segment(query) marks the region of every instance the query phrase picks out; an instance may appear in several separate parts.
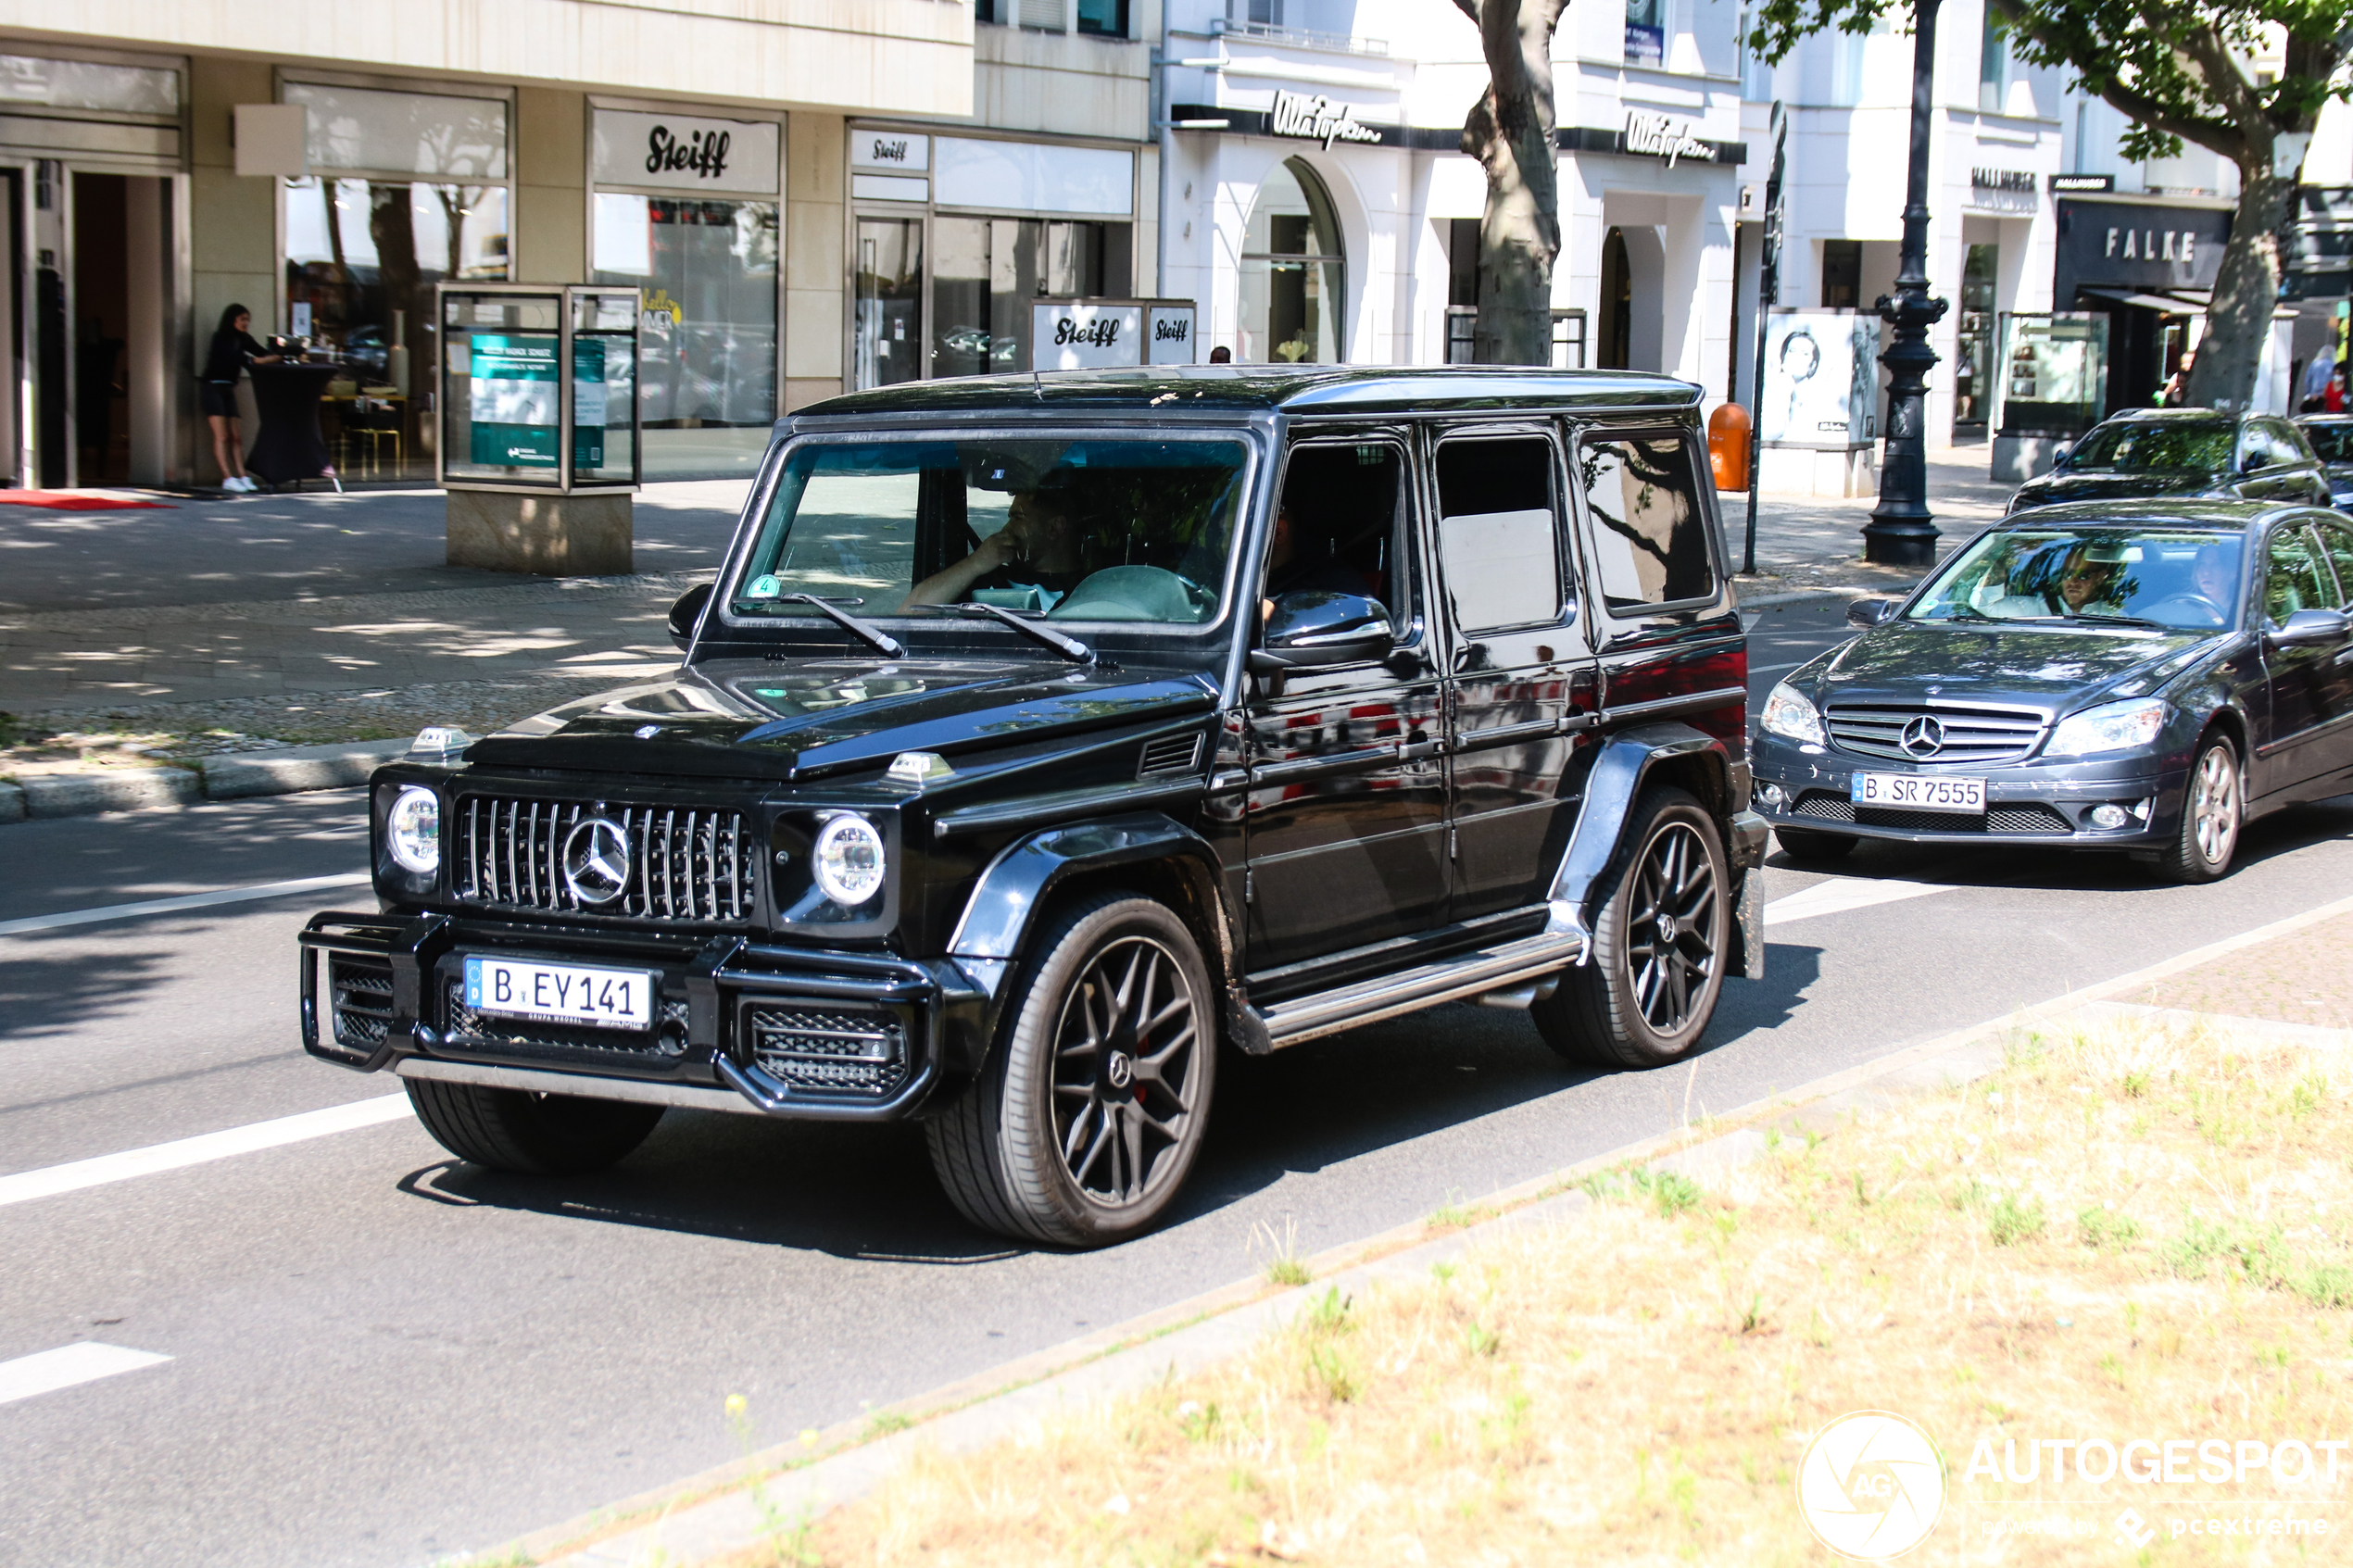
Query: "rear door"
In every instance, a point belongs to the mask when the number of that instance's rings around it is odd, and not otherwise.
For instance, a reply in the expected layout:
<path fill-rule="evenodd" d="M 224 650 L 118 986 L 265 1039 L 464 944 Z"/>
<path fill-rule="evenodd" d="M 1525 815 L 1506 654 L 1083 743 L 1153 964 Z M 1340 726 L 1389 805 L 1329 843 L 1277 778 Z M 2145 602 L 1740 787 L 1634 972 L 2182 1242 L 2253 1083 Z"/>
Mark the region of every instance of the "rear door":
<path fill-rule="evenodd" d="M 1567 546 L 1566 470 L 1557 430 L 1548 424 L 1466 426 L 1438 433 L 1433 443 L 1434 539 L 1450 717 L 1450 759 L 1454 802 L 1454 918 L 1462 921 L 1541 900 L 1567 843 L 1576 784 L 1570 753 L 1587 736 L 1568 721 L 1579 714 L 1589 723 L 1598 705 L 1598 669 L 1579 628 L 1573 555 Z"/>
<path fill-rule="evenodd" d="M 2346 684 L 2347 639 L 2331 643 L 2282 647 L 2266 640 L 2262 646 L 2270 709 L 2269 733 L 2259 744 L 2252 792 L 2259 795 L 2299 784 L 2334 770 L 2331 749 L 2353 715 Z M 2281 626 L 2298 609 L 2338 607 L 2339 596 L 2330 567 L 2310 530 L 2291 522 L 2274 529 L 2265 546 L 2260 608 L 2268 628 Z"/>
<path fill-rule="evenodd" d="M 2353 638 L 2332 649 L 2325 698 L 2330 718 L 2322 761 L 2323 770 L 2353 781 Z M 2320 543 L 2322 555 L 2334 574 L 2338 607 L 2353 617 L 2353 523 L 2331 519 L 2315 521 L 2312 531 Z"/>

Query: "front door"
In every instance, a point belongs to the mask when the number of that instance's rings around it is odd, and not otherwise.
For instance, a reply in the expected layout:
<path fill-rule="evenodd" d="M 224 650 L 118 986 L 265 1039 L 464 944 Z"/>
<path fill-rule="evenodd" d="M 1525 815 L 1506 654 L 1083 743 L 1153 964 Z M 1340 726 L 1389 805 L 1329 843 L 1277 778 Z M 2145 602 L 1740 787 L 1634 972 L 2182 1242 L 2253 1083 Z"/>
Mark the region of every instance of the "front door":
<path fill-rule="evenodd" d="M 2267 734 L 2259 744 L 2250 793 L 2266 794 L 2336 771 L 2334 752 L 2344 744 L 2344 731 L 2353 727 L 2353 644 L 2341 637 L 2330 643 L 2288 646 L 2263 644 L 2270 711 Z M 2310 531 L 2291 523 L 2274 531 L 2266 546 L 2260 607 L 2270 627 L 2281 626 L 2298 609 L 2336 608 L 2339 598 L 2329 566 Z"/>
<path fill-rule="evenodd" d="M 1441 681 L 1429 656 L 1406 445 L 1399 435 L 1371 434 L 1301 442 L 1289 455 L 1278 507 L 1289 514 L 1283 559 L 1269 563 L 1264 586 L 1279 592 L 1287 582 L 1365 594 L 1384 604 L 1401 634 L 1391 660 L 1287 676 L 1280 686 L 1255 677 L 1246 718 L 1251 784 L 1244 813 L 1249 968 L 1254 976 L 1443 922 L 1449 893 L 1444 763 L 1440 755 Z"/>
<path fill-rule="evenodd" d="M 1567 543 L 1564 472 L 1556 435 L 1547 429 L 1469 428 L 1446 432 L 1436 440 L 1432 466 L 1436 503 L 1435 549 L 1451 712 L 1450 746 L 1455 816 L 1454 919 L 1467 919 L 1536 902 L 1543 897 L 1573 822 L 1570 753 L 1582 737 L 1563 723 L 1573 714 L 1592 715 L 1598 703 L 1597 669 L 1579 628 L 1575 576 Z"/>

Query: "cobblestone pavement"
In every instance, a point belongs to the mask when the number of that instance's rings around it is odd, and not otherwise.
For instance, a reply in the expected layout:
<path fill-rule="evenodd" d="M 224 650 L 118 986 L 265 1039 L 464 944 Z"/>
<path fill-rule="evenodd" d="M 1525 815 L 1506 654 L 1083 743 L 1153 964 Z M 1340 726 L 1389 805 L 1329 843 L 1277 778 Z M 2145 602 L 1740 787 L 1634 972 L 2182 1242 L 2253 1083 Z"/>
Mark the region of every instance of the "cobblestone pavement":
<path fill-rule="evenodd" d="M 2170 977 L 2140 992 L 2115 999 L 2136 1004 L 2327 1028 L 2353 1028 L 2353 915 L 2345 915 L 2293 933 L 2280 940 L 2245 948 L 2199 968 Z"/>

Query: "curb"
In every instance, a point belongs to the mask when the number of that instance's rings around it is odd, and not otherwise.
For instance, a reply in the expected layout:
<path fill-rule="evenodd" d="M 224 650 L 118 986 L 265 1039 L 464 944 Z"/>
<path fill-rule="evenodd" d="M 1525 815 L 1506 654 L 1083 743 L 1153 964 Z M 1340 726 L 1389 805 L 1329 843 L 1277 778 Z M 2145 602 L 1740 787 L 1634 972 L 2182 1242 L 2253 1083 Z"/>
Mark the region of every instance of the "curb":
<path fill-rule="evenodd" d="M 186 806 L 201 803 L 351 787 L 364 784 L 375 768 L 406 753 L 412 742 L 405 741 L 346 743 L 198 759 L 186 764 L 25 776 L 13 782 L 0 781 L 0 823 Z"/>
<path fill-rule="evenodd" d="M 522 1537 L 487 1554 L 451 1561 L 529 1563 L 544 1568 L 645 1568 L 650 1564 L 689 1564 L 773 1543 L 778 1533 L 867 1494 L 922 1445 L 956 1454 L 1033 1431 L 1050 1418 L 1174 1380 L 1243 1352 L 1317 1295 L 1413 1275 L 1486 1240 L 1527 1228 L 1572 1223 L 1591 1203 L 1585 1193 L 1562 1190 L 1584 1175 L 1638 1162 L 1704 1179 L 1722 1176 L 1758 1159 L 1768 1147 L 1764 1126 L 1748 1126 L 1690 1144 L 1687 1125 L 1496 1192 L 1473 1208 L 1505 1210 L 1493 1218 L 1436 1238 L 1417 1221 L 1306 1259 L 1313 1284 L 1281 1290 L 1247 1279 L 975 1375 L 822 1432 L 814 1445 L 785 1444 Z M 2002 1066 L 2007 1035 L 2067 1022 L 2135 1019 L 2280 1035 L 2313 1047 L 2353 1047 L 2353 1033 L 2112 1003 L 2108 998 L 2353 910 L 2347 897 L 2045 1002 L 1931 1039 L 1723 1113 L 1717 1122 L 1780 1114 L 1771 1128 L 1827 1130 L 1844 1119 L 1893 1108 L 1919 1092 L 1974 1082 Z M 877 1439 L 871 1435 L 876 1416 L 917 1424 Z"/>

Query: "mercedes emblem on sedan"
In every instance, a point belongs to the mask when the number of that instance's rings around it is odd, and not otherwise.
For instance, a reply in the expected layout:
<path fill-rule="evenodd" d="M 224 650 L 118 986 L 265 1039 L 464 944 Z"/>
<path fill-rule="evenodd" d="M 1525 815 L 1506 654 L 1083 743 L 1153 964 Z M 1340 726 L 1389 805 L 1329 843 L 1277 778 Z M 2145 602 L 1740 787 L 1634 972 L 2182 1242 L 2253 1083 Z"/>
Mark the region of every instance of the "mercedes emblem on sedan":
<path fill-rule="evenodd" d="M 607 818 L 594 817 L 576 824 L 565 840 L 562 861 L 566 883 L 584 904 L 603 905 L 620 897 L 628 884 L 630 873 L 630 846 L 623 828 Z"/>
<path fill-rule="evenodd" d="M 1942 751 L 1944 740 L 1944 727 L 1938 718 L 1924 715 L 1914 719 L 1906 724 L 1901 734 L 1900 744 L 1906 752 L 1914 758 L 1932 758 Z"/>

